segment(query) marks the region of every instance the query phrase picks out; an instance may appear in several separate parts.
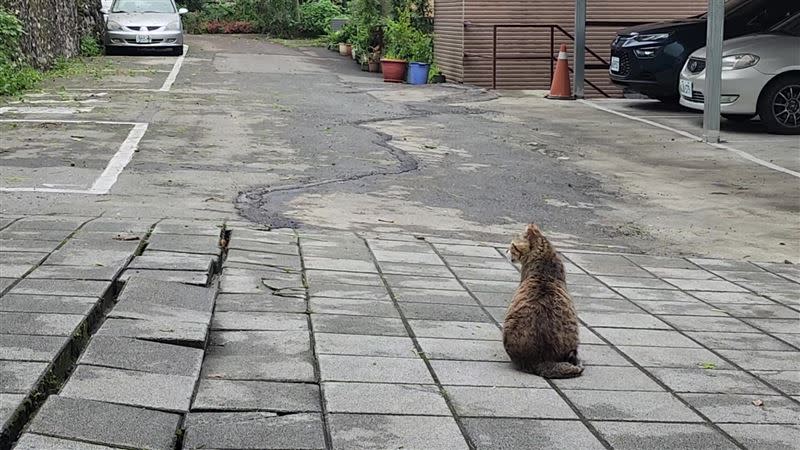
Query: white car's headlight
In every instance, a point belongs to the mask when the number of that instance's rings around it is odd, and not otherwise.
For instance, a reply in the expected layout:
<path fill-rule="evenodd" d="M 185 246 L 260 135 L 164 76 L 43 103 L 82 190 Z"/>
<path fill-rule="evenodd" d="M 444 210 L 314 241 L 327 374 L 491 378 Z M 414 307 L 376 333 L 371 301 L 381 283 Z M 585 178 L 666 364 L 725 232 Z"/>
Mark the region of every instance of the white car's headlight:
<path fill-rule="evenodd" d="M 122 26 L 118 23 L 112 20 L 108 20 L 107 25 L 107 30 L 112 31 L 117 31 L 122 29 Z"/>
<path fill-rule="evenodd" d="M 751 54 L 739 54 L 727 56 L 722 58 L 722 71 L 736 70 L 751 67 L 757 64 L 760 59 L 758 56 Z"/>
<path fill-rule="evenodd" d="M 635 40 L 641 42 L 659 42 L 667 40 L 671 35 L 668 33 L 652 33 L 650 34 L 639 34 L 634 37 Z"/>
<path fill-rule="evenodd" d="M 170 23 L 166 26 L 165 30 L 177 31 L 181 30 L 181 23 L 179 20 Z"/>

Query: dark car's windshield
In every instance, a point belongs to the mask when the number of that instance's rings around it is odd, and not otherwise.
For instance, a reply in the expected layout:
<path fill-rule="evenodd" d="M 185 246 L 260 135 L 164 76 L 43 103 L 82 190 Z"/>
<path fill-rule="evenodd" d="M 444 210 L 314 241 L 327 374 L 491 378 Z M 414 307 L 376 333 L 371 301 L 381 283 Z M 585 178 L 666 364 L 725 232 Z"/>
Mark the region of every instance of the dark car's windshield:
<path fill-rule="evenodd" d="M 774 26 L 769 32 L 776 33 L 785 34 L 793 36 L 800 36 L 800 14 L 797 14 L 792 17 Z"/>
<path fill-rule="evenodd" d="M 176 12 L 172 1 L 168 0 L 116 0 L 113 5 L 111 12 L 114 13 L 172 13 Z"/>

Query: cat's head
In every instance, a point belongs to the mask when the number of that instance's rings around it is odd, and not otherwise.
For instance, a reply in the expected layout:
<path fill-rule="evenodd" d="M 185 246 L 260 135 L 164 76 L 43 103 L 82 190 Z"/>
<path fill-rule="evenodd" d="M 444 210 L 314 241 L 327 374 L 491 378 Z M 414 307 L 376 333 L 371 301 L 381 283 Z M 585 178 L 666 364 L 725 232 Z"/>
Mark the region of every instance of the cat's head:
<path fill-rule="evenodd" d="M 550 249 L 550 244 L 536 224 L 531 223 L 526 228 L 525 232 L 512 240 L 509 251 L 514 262 L 524 263 L 535 259 Z"/>

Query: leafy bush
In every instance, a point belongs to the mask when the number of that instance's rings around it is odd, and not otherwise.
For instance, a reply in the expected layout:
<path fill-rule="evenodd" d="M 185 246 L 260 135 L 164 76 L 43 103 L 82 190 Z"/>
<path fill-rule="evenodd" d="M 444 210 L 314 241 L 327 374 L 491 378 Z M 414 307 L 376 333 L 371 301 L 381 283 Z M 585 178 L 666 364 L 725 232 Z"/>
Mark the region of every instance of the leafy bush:
<path fill-rule="evenodd" d="M 25 65 L 12 65 L 0 63 L 0 96 L 14 95 L 24 90 L 33 88 L 41 79 L 41 74 L 37 71 L 29 66 Z"/>
<path fill-rule="evenodd" d="M 205 26 L 207 33 L 233 34 L 254 33 L 254 28 L 251 22 L 244 21 L 210 21 Z"/>
<path fill-rule="evenodd" d="M 19 48 L 19 39 L 23 32 L 23 28 L 21 22 L 13 15 L 0 8 L 0 63 L 9 63 L 17 60 L 17 55 Z"/>
<path fill-rule="evenodd" d="M 22 61 L 20 57 L 19 46 L 19 39 L 23 32 L 22 24 L 15 16 L 0 8 L 0 96 L 16 94 L 23 90 L 32 88 L 41 80 L 41 74 Z"/>
<path fill-rule="evenodd" d="M 326 34 L 330 32 L 330 25 L 331 19 L 340 16 L 342 12 L 341 8 L 330 0 L 310 0 L 300 6 L 299 15 L 299 31 L 303 34 L 309 36 L 318 36 Z"/>
<path fill-rule="evenodd" d="M 102 54 L 102 48 L 100 43 L 97 38 L 93 36 L 88 35 L 81 38 L 80 43 L 80 56 L 93 57 L 98 56 Z"/>
<path fill-rule="evenodd" d="M 415 27 L 412 21 L 412 12 L 411 8 L 405 8 L 396 11 L 397 18 L 388 20 L 385 27 L 384 38 L 387 58 L 409 60 L 407 61 L 428 63 L 432 62 L 433 56 L 433 41 L 431 35 Z"/>
<path fill-rule="evenodd" d="M 190 12 L 182 16 L 183 27 L 186 32 L 190 34 L 201 34 L 207 32 L 206 25 L 207 27 L 207 22 L 203 16 L 202 12 L 196 12 Z"/>
<path fill-rule="evenodd" d="M 217 21 L 234 20 L 238 18 L 237 9 L 237 3 L 225 1 L 226 2 L 210 2 L 206 3 L 202 10 L 204 19 L 208 21 Z"/>

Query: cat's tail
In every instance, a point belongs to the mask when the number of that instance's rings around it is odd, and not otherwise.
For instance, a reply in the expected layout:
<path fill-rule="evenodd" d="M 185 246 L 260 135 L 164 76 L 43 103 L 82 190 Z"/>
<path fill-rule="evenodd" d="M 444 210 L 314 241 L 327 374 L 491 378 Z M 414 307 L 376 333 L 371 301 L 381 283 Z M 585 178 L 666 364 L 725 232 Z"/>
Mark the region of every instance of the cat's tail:
<path fill-rule="evenodd" d="M 569 362 L 563 361 L 558 362 L 554 361 L 548 361 L 544 362 L 539 362 L 522 368 L 524 370 L 545 378 L 571 378 L 580 376 L 584 370 L 583 365 L 576 365 Z"/>

